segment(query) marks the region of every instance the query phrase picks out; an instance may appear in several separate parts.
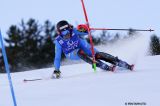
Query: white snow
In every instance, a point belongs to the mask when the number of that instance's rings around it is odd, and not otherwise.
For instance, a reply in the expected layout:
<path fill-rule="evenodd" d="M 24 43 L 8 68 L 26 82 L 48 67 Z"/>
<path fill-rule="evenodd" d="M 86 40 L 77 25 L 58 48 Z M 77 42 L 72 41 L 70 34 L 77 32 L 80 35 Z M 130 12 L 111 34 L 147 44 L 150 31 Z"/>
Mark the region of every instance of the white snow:
<path fill-rule="evenodd" d="M 18 106 L 126 106 L 125 103 L 141 103 L 141 105 L 152 106 L 160 106 L 159 97 L 160 99 L 160 56 L 145 56 L 147 52 L 148 42 L 145 38 L 140 36 L 141 37 L 134 38 L 123 42 L 118 45 L 110 47 L 106 46 L 96 47 L 102 50 L 118 56 L 123 59 L 130 62 L 134 62 L 136 66 L 134 73 L 127 70 L 118 70 L 115 73 L 111 72 L 107 72 L 97 69 L 97 72 L 93 72 L 93 70 L 90 65 L 84 63 L 72 65 L 66 65 L 61 67 L 62 75 L 62 79 L 48 79 L 53 72 L 54 68 L 49 68 L 38 70 L 23 72 L 15 73 L 11 73 L 12 77 L 15 93 Z M 13 106 L 10 90 L 6 74 L 0 74 L 0 106 Z M 24 77 L 26 79 L 43 78 L 44 80 L 37 81 L 24 83 L 23 81 Z"/>

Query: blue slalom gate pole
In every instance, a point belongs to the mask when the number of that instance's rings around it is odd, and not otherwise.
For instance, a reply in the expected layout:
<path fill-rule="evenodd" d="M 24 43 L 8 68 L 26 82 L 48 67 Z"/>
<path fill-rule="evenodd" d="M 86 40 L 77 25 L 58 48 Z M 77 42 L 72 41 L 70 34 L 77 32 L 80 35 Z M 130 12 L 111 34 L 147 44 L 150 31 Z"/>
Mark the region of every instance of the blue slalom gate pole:
<path fill-rule="evenodd" d="M 5 48 L 3 42 L 2 34 L 1 33 L 1 29 L 0 31 L 0 40 L 2 49 L 2 53 L 4 60 L 6 72 L 8 76 L 9 83 L 12 96 L 14 106 L 17 106 L 16 100 L 13 87 L 12 81 L 10 73 L 9 66 L 6 53 Z"/>

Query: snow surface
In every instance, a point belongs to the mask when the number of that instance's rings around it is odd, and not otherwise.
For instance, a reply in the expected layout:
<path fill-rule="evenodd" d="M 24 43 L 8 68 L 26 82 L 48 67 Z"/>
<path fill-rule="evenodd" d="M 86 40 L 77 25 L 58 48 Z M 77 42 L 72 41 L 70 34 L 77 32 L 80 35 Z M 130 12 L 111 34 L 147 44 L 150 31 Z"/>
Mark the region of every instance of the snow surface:
<path fill-rule="evenodd" d="M 49 68 L 31 71 L 24 72 L 12 73 L 12 77 L 15 93 L 18 106 L 126 106 L 125 103 L 141 103 L 147 106 L 160 106 L 159 97 L 160 99 L 160 56 L 145 56 L 148 52 L 148 43 L 147 37 L 138 36 L 140 37 L 128 39 L 130 40 L 123 40 L 118 43 L 114 45 L 102 46 L 96 47 L 100 50 L 119 56 L 120 58 L 130 62 L 131 63 L 135 63 L 136 67 L 135 66 L 135 71 L 131 72 L 128 70 L 118 70 L 115 72 L 107 72 L 97 69 L 97 72 L 93 72 L 93 70 L 90 65 L 84 63 L 72 65 L 66 65 L 61 67 L 62 75 L 62 79 L 49 79 L 54 69 L 55 68 Z M 0 106 L 13 106 L 10 90 L 6 74 L 0 74 Z M 35 78 L 43 78 L 44 80 L 37 81 L 31 82 L 23 82 L 23 79 L 33 79 Z"/>

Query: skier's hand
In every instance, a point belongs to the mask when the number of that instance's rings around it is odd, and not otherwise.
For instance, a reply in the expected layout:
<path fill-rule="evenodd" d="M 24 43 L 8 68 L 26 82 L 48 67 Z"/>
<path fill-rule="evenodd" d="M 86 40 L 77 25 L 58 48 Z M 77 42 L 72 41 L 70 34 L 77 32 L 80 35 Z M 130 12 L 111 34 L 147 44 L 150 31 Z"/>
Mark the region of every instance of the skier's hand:
<path fill-rule="evenodd" d="M 61 74 L 61 71 L 59 70 L 54 70 L 53 74 L 52 74 L 51 78 L 60 78 Z"/>
<path fill-rule="evenodd" d="M 87 33 L 88 31 L 88 26 L 85 24 L 81 24 L 77 26 L 78 31 Z"/>

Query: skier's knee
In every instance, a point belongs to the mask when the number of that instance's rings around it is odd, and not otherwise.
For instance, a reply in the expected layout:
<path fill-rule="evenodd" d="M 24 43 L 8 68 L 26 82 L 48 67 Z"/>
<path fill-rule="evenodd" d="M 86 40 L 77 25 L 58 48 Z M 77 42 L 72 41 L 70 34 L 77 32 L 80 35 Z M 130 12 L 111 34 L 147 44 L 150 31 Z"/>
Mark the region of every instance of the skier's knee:
<path fill-rule="evenodd" d="M 110 54 L 102 52 L 98 52 L 95 54 L 95 58 L 98 59 L 102 59 L 110 57 Z"/>
<path fill-rule="evenodd" d="M 99 52 L 98 51 L 95 55 L 96 60 L 97 59 L 101 58 L 101 56 Z"/>
<path fill-rule="evenodd" d="M 84 51 L 80 50 L 78 51 L 78 55 L 85 55 Z"/>

